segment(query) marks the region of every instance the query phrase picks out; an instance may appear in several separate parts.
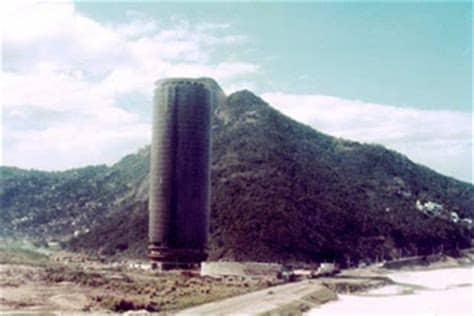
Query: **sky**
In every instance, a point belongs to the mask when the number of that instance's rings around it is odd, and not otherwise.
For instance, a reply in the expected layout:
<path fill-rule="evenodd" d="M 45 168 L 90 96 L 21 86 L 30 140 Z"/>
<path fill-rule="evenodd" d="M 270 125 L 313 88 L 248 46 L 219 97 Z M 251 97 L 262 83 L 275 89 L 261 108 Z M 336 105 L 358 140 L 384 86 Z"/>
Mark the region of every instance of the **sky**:
<path fill-rule="evenodd" d="M 286 115 L 328 134 L 362 142 L 381 144 L 404 154 L 414 161 L 428 166 L 444 174 L 469 182 L 473 180 L 472 165 L 472 6 L 471 2 L 445 3 L 292 2 L 225 3 L 169 2 L 103 2 L 12 1 L 2 3 L 2 87 L 1 91 L 2 107 L 2 165 L 49 170 L 61 170 L 93 164 L 110 164 L 148 144 L 151 136 L 151 104 L 154 82 L 160 78 L 176 76 L 210 76 L 217 80 L 227 94 L 243 89 L 251 90 Z"/>

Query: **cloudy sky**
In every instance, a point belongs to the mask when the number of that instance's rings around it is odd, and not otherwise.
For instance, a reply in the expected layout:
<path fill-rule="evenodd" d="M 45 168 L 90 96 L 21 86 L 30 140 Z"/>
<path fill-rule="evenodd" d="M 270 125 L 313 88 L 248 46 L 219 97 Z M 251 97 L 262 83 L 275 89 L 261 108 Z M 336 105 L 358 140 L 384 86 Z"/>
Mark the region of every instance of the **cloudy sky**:
<path fill-rule="evenodd" d="M 321 131 L 337 136 L 368 143 L 378 143 L 401 152 L 416 162 L 425 164 L 444 174 L 472 182 L 472 8 L 470 3 L 394 3 L 376 4 L 343 2 L 294 4 L 276 3 L 212 3 L 94 2 L 10 1 L 2 6 L 2 147 L 2 164 L 27 168 L 57 170 L 103 163 L 111 164 L 149 143 L 153 82 L 160 78 L 174 76 L 210 76 L 216 79 L 228 94 L 243 88 L 250 89 L 284 113 Z"/>

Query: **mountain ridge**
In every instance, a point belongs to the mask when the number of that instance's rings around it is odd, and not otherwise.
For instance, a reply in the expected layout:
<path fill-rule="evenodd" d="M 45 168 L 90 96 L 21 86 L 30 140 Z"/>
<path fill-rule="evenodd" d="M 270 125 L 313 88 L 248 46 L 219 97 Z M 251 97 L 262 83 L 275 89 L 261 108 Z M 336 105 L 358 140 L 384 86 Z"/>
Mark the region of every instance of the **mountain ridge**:
<path fill-rule="evenodd" d="M 474 186 L 440 174 L 426 167 L 414 163 L 405 156 L 378 145 L 368 145 L 329 136 L 285 116 L 247 89 L 230 95 L 213 112 L 212 198 L 209 251 L 211 259 L 274 261 L 309 261 L 332 260 L 344 263 L 418 253 L 427 253 L 441 249 L 454 249 L 469 245 L 473 228 L 460 223 L 455 223 L 449 218 L 451 211 L 463 218 L 474 218 Z M 21 171 L 22 175 L 11 175 L 14 171 L 2 166 L 2 188 L 0 195 L 2 210 L 0 235 L 46 236 L 50 239 L 60 239 L 72 250 L 109 255 L 144 256 L 146 246 L 149 146 L 134 154 L 128 155 L 112 166 L 84 167 L 55 175 Z M 417 202 L 424 203 L 431 202 L 442 206 L 441 214 L 431 215 L 426 211 L 417 208 Z M 62 188 L 61 194 L 50 193 L 47 185 Z M 32 197 L 24 203 L 18 200 L 18 195 Z"/>

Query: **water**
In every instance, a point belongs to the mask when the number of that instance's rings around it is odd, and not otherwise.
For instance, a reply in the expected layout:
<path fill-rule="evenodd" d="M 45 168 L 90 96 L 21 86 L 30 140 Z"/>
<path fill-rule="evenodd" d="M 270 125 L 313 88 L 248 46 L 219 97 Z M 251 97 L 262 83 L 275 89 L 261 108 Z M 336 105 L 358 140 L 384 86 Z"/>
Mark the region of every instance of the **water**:
<path fill-rule="evenodd" d="M 397 272 L 387 275 L 398 284 L 369 291 L 365 294 L 353 295 L 339 295 L 339 299 L 312 310 L 306 315 L 310 316 L 359 315 L 363 316 L 404 315 L 442 316 L 447 315 L 474 315 L 473 304 L 474 293 L 473 288 L 474 266 L 414 272 Z"/>

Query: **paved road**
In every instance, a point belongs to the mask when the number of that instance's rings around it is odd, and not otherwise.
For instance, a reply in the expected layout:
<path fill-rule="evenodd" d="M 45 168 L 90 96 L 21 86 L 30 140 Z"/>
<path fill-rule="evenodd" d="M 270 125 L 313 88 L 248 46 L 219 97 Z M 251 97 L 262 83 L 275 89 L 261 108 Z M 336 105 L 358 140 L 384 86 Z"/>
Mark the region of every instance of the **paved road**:
<path fill-rule="evenodd" d="M 273 310 L 277 308 L 300 300 L 304 297 L 319 291 L 325 294 L 329 290 L 315 281 L 309 280 L 305 280 L 299 282 L 286 284 L 269 288 L 216 302 L 210 303 L 187 309 L 176 314 L 180 316 L 191 315 L 256 315 Z"/>

